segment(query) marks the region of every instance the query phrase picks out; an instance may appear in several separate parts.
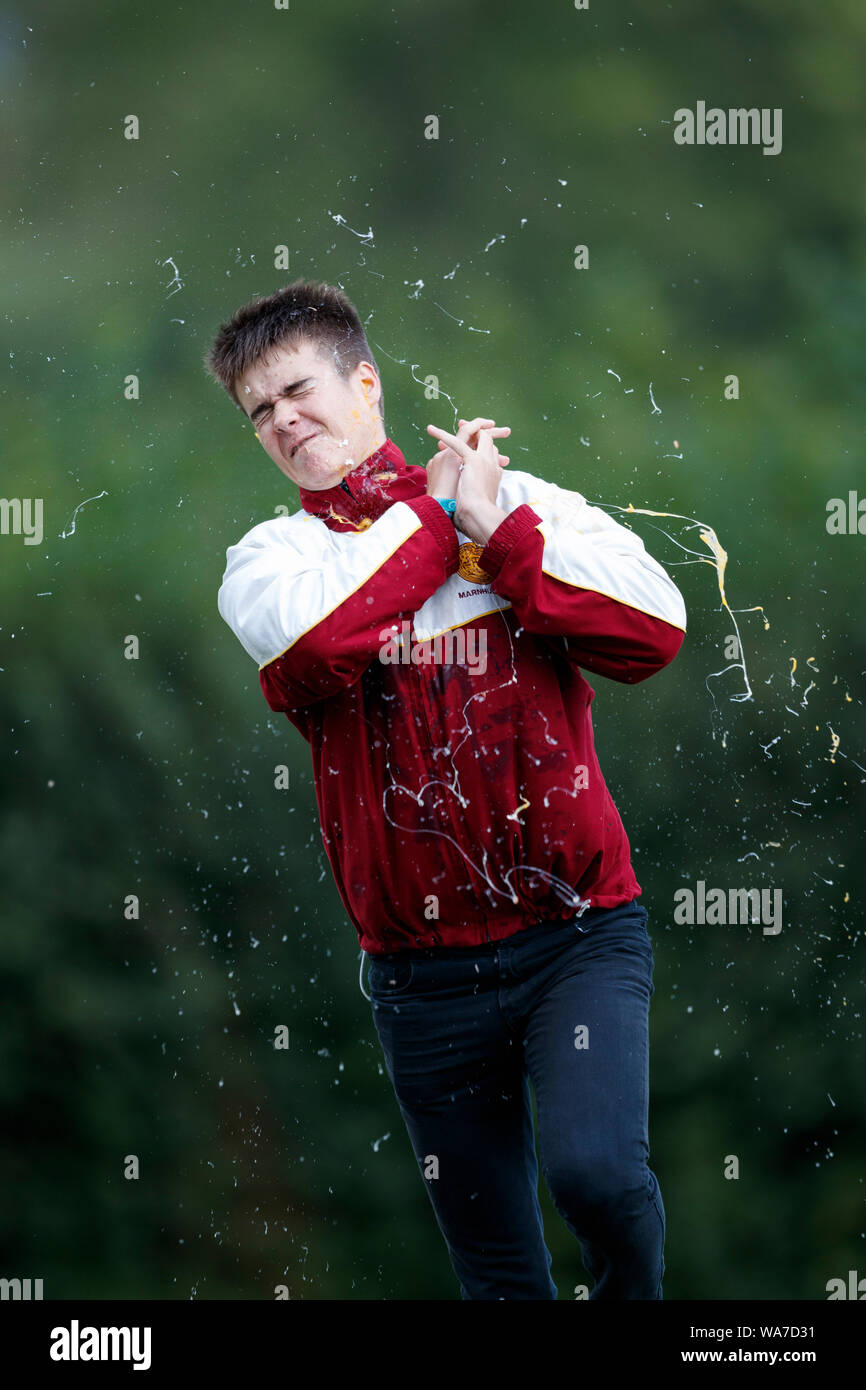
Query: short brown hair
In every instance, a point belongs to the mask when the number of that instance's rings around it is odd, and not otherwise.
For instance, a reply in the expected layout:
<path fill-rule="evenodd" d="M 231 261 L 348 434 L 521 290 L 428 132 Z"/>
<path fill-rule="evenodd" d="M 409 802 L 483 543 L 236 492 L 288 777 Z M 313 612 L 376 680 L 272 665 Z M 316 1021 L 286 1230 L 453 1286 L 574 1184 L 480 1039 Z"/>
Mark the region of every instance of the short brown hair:
<path fill-rule="evenodd" d="M 233 389 L 241 375 L 275 348 L 293 348 L 305 339 L 316 343 L 322 355 L 330 360 L 339 376 L 345 379 L 361 361 L 369 361 L 378 370 L 357 311 L 344 292 L 323 282 L 299 280 L 270 295 L 257 298 L 242 307 L 220 327 L 204 361 L 205 370 L 224 388 L 238 409 L 243 410 Z M 383 394 L 377 403 L 384 422 Z"/>

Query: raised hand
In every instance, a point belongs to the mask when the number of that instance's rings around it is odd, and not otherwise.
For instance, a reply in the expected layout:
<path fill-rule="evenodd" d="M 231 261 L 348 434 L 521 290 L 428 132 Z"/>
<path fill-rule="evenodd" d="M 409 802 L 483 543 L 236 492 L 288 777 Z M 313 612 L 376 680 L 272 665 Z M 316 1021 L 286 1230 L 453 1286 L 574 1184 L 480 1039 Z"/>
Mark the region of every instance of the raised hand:
<path fill-rule="evenodd" d="M 481 425 L 477 430 L 477 448 L 473 448 L 467 439 L 452 435 L 432 425 L 428 425 L 428 430 L 460 457 L 462 464 L 458 474 L 456 497 L 457 505 L 454 521 L 457 528 L 482 546 L 507 514 L 496 503 L 501 473 L 500 456 L 492 440 L 497 428 Z"/>
<path fill-rule="evenodd" d="M 492 419 L 477 417 L 470 421 L 460 420 L 456 437 L 451 436 L 428 425 L 428 432 L 438 433 L 444 436 L 438 440 L 439 452 L 427 462 L 428 480 L 426 493 L 435 497 L 456 498 L 460 472 L 463 466 L 463 456 L 450 445 L 452 438 L 466 444 L 471 448 L 477 444 L 479 431 L 483 428 L 489 429 L 492 438 L 504 437 L 510 433 L 510 427 L 497 427 Z M 509 457 L 495 452 L 500 467 L 506 467 L 510 461 Z"/>

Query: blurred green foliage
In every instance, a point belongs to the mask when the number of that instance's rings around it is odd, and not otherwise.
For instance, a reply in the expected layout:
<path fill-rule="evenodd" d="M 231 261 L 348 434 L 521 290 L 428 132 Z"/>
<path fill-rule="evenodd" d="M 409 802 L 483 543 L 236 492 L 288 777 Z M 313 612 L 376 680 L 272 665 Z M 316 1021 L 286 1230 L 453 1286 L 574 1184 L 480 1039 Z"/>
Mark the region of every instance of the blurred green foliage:
<path fill-rule="evenodd" d="M 0 57 L 7 114 L 4 262 L 8 355 L 2 427 L 3 496 L 45 498 L 44 543 L 1 536 L 0 723 L 6 738 L 0 836 L 5 904 L 1 940 L 2 1274 L 44 1278 L 46 1298 L 268 1298 L 285 1282 L 293 1299 L 451 1299 L 458 1291 L 384 1070 L 368 1006 L 358 989 L 358 947 L 323 858 L 306 744 L 261 698 L 255 668 L 215 610 L 226 546 L 296 497 L 200 364 L 215 329 L 240 304 L 302 274 L 340 282 L 358 305 L 383 376 L 389 433 L 414 463 L 433 453 L 424 425 L 454 421 L 447 399 L 427 401 L 419 381 L 432 372 L 463 415 L 485 412 L 512 426 L 511 463 L 612 506 L 675 513 L 713 527 L 729 556 L 725 592 L 742 630 L 748 680 L 723 657 L 731 625 L 698 526 L 643 515 L 629 519 L 684 591 L 690 632 L 676 662 L 636 690 L 596 679 L 595 727 L 601 763 L 629 833 L 656 953 L 650 1144 L 668 1215 L 666 1298 L 823 1298 L 826 1281 L 864 1264 L 860 845 L 866 737 L 862 715 L 864 538 L 826 534 L 826 502 L 863 482 L 865 10 L 855 0 L 635 3 L 617 8 L 402 2 L 380 9 L 344 3 L 121 7 L 11 0 Z M 783 108 L 783 151 L 674 145 L 673 112 L 697 103 Z M 675 926 L 673 892 L 702 878 L 710 886 L 781 886 L 784 928 Z M 586 1281 L 577 1247 L 541 1189 L 560 1297 Z M 272 269 L 279 244 L 291 248 L 290 274 Z M 289 764 L 290 791 L 274 790 L 275 764 Z M 141 920 L 124 919 L 126 895 L 140 895 Z M 127 374 L 140 376 L 141 400 L 123 398 Z M 125 1155 L 139 1155 L 140 1180 L 123 1178 Z M 590 268 L 573 269 L 575 245 L 589 246 Z M 273 1050 L 276 1025 L 290 1028 L 289 1050 Z M 123 659 L 129 633 L 140 637 L 140 660 Z M 140 139 L 122 137 L 127 114 L 139 116 Z M 739 1180 L 723 1178 L 727 1154 L 740 1157 Z M 428 114 L 440 116 L 439 140 L 423 138 Z M 739 377 L 739 400 L 723 398 L 727 374 Z"/>

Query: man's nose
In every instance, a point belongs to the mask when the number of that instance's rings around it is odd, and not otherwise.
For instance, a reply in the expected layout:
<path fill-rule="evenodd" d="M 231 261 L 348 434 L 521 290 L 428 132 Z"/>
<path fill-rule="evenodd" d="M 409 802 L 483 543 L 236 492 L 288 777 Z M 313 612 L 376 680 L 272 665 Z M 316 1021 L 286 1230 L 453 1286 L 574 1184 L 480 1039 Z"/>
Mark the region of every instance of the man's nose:
<path fill-rule="evenodd" d="M 288 429 L 293 429 L 297 424 L 300 414 L 298 404 L 290 399 L 286 398 L 277 401 L 274 410 L 274 426 L 279 432 Z"/>

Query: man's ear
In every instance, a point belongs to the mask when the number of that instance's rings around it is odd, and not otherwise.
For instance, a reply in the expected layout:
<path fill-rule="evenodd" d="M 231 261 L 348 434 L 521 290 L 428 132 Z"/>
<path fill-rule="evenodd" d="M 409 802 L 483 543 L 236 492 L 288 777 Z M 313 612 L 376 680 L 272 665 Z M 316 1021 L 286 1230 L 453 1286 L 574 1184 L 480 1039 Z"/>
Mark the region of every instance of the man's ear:
<path fill-rule="evenodd" d="M 371 363 L 363 361 L 358 366 L 363 394 L 368 406 L 372 406 L 378 402 L 382 395 L 381 383 L 375 369 Z"/>

